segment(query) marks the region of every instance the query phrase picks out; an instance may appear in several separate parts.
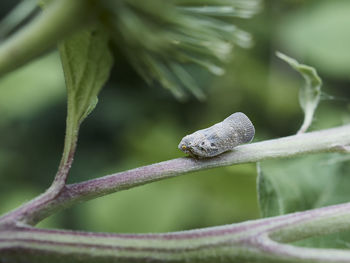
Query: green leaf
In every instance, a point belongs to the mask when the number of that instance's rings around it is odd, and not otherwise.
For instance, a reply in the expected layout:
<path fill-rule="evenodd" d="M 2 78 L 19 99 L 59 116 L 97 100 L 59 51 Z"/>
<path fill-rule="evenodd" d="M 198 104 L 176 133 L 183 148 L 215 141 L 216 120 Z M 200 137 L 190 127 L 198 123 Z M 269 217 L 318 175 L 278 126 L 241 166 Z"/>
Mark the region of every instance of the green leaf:
<path fill-rule="evenodd" d="M 321 89 L 322 81 L 314 68 L 300 63 L 294 59 L 289 57 L 277 51 L 276 55 L 281 59 L 288 63 L 291 67 L 300 73 L 303 77 L 306 83 L 300 90 L 299 95 L 299 102 L 304 112 L 304 120 L 302 125 L 298 132 L 299 133 L 303 133 L 308 129 L 312 122 L 314 114 L 319 102 L 321 93 Z"/>
<path fill-rule="evenodd" d="M 66 137 L 64 155 L 64 159 L 68 158 L 69 153 L 76 142 L 78 130 L 81 123 L 95 107 L 97 103 L 97 95 L 107 80 L 113 63 L 112 55 L 108 46 L 109 38 L 107 33 L 100 28 L 92 28 L 92 29 L 79 32 L 63 42 L 59 45 L 59 49 L 66 83 L 68 105 L 67 122 Z"/>
<path fill-rule="evenodd" d="M 74 114 L 74 119 L 80 124 L 84 119 L 88 113 L 92 111 L 96 104 L 97 95 L 108 78 L 112 63 L 112 56 L 109 49 L 108 44 L 109 39 L 107 33 L 98 28 L 96 29 L 88 30 L 78 33 L 62 43 L 59 47 L 66 83 L 68 99 L 68 109 L 72 111 L 67 114 Z"/>
<path fill-rule="evenodd" d="M 347 189 L 350 184 L 350 177 L 345 175 L 350 169 L 349 159 L 345 159 L 339 154 L 319 154 L 284 160 L 279 160 L 265 161 L 260 164 L 260 169 L 258 169 L 258 193 L 261 212 L 263 217 L 267 217 L 316 208 L 348 201 L 350 198 L 350 191 Z"/>
<path fill-rule="evenodd" d="M 285 160 L 279 160 L 265 161 L 258 165 L 258 197 L 260 210 L 262 217 L 269 217 L 331 205 L 350 201 L 350 190 L 349 192 L 350 179 L 349 175 L 350 169 L 350 159 L 338 154 L 319 154 Z M 312 239 L 300 244 L 311 246 L 323 246 L 330 243 L 330 239 L 340 238 L 338 234 L 321 239 Z M 350 242 L 350 234 L 342 236 L 343 242 Z M 338 244 L 336 247 L 340 247 L 341 243 Z"/>

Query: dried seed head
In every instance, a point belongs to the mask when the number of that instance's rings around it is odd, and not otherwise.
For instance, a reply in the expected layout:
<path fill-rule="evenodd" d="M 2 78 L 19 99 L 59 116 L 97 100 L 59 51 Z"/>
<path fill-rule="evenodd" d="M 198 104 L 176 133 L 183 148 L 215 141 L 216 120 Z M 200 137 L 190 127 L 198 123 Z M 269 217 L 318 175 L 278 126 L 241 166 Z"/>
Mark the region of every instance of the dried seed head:
<path fill-rule="evenodd" d="M 238 145 L 252 141 L 255 131 L 253 124 L 246 115 L 240 112 L 238 112 L 231 115 L 222 121 L 208 128 L 197 131 L 184 137 L 181 141 L 178 147 L 182 151 L 195 157 L 202 158 L 212 157 L 232 149 Z"/>

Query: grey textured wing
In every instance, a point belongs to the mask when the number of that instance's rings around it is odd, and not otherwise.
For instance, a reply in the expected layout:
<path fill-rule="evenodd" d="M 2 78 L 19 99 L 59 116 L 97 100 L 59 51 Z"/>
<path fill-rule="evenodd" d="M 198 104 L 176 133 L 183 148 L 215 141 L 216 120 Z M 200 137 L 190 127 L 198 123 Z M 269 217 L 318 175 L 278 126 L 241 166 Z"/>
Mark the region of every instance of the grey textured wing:
<path fill-rule="evenodd" d="M 202 158 L 212 157 L 232 149 L 241 144 L 249 142 L 253 139 L 255 132 L 254 126 L 246 115 L 240 112 L 238 112 L 231 115 L 222 121 L 208 128 L 196 131 L 192 134 L 185 136 L 181 141 L 179 145 L 179 149 L 195 157 Z"/>

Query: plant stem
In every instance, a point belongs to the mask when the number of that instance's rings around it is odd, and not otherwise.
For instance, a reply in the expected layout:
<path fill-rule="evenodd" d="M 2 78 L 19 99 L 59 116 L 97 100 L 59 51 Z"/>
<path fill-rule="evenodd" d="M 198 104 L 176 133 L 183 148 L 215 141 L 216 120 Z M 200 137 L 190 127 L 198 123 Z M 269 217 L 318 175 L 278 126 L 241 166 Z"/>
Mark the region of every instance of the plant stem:
<path fill-rule="evenodd" d="M 66 129 L 65 139 L 63 153 L 59 167 L 55 177 L 50 187 L 41 195 L 22 206 L 4 216 L 3 221 L 0 217 L 0 229 L 2 225 L 8 226 L 21 224 L 31 224 L 31 219 L 33 222 L 37 222 L 45 215 L 41 214 L 47 209 L 41 209 L 48 206 L 62 193 L 66 184 L 66 180 L 73 162 L 75 152 L 77 144 L 79 128 L 79 124 L 77 120 L 75 120 L 74 107 L 71 96 L 68 96 L 67 110 Z"/>
<path fill-rule="evenodd" d="M 54 47 L 58 41 L 60 41 L 65 37 L 88 23 L 92 18 L 92 13 L 89 12 L 87 1 L 81 0 L 56 0 L 51 4 L 49 4 L 45 10 L 32 21 L 11 37 L 0 45 L 0 76 L 13 70 L 41 54 L 49 49 Z"/>
<path fill-rule="evenodd" d="M 296 240 L 322 233 L 333 233 L 338 231 L 350 229 L 349 221 L 350 217 L 350 203 L 338 205 L 270 218 L 248 221 L 243 223 L 200 229 L 162 234 L 114 234 L 51 230 L 38 229 L 29 227 L 21 227 L 0 231 L 0 262 L 31 262 L 56 262 L 125 262 L 240 262 L 311 263 L 331 263 L 350 262 L 350 251 L 327 249 L 302 248 L 286 244 L 280 244 L 273 240 L 286 241 Z"/>
<path fill-rule="evenodd" d="M 342 152 L 343 146 L 350 144 L 350 125 L 321 131 L 313 132 L 276 139 L 239 146 L 234 150 L 210 159 L 196 159 L 189 157 L 175 159 L 142 167 L 75 184 L 67 185 L 58 198 L 46 208 L 48 215 L 57 209 L 69 206 L 75 203 L 88 200 L 111 193 L 131 188 L 140 185 L 190 172 L 212 168 L 243 163 L 255 162 L 269 159 L 290 157 L 308 153 L 315 153 L 333 151 Z"/>
<path fill-rule="evenodd" d="M 31 224 L 31 221 L 36 222 L 45 215 L 41 214 L 47 209 L 41 209 L 48 206 L 63 192 L 66 185 L 66 180 L 73 162 L 75 152 L 78 138 L 79 124 L 74 118 L 74 108 L 69 98 L 68 97 L 66 128 L 66 132 L 63 153 L 59 167 L 55 177 L 50 187 L 41 195 L 15 210 L 4 216 L 4 221 L 0 216 L 0 229 L 2 225 L 15 225 L 19 223 L 26 224 Z"/>
<path fill-rule="evenodd" d="M 342 152 L 350 143 L 350 125 L 340 127 L 239 146 L 235 150 L 210 159 L 180 158 L 147 166 L 76 184 L 64 185 L 65 180 L 59 179 L 64 184 L 60 191 L 49 191 L 17 209 L 0 218 L 0 261 L 21 262 L 45 262 L 49 259 L 53 262 L 66 262 L 70 260 L 77 262 L 104 262 L 108 261 L 128 262 L 132 261 L 165 262 L 300 262 L 350 262 L 350 252 L 341 250 L 304 248 L 278 243 L 294 241 L 317 235 L 337 232 L 350 229 L 350 203 L 328 207 L 276 217 L 245 222 L 239 224 L 196 230 L 163 234 L 151 234 L 119 235 L 49 230 L 42 230 L 25 226 L 23 224 L 35 224 L 58 210 L 75 203 L 158 180 L 193 171 L 248 162 L 255 162 L 268 159 L 289 157 L 303 154 L 330 151 Z M 70 153 L 65 162 L 69 167 L 74 156 Z"/>
<path fill-rule="evenodd" d="M 344 146 L 350 145 L 350 125 L 345 125 L 340 127 L 302 134 L 244 145 L 236 147 L 233 151 L 225 153 L 216 157 L 208 159 L 196 159 L 188 157 L 175 159 L 142 167 L 79 183 L 65 186 L 56 198 L 42 202 L 40 197 L 7 214 L 0 218 L 0 224 L 9 220 L 34 225 L 55 212 L 79 202 L 92 199 L 115 192 L 131 188 L 140 185 L 190 172 L 223 166 L 260 161 L 268 159 L 290 157 L 308 153 L 315 153 L 331 151 L 339 152 L 343 151 Z"/>
<path fill-rule="evenodd" d="M 67 177 L 73 161 L 78 139 L 79 129 L 80 125 L 75 118 L 75 109 L 74 105 L 72 101 L 73 100 L 72 96 L 67 95 L 67 109 L 66 128 L 64 146 L 63 152 L 58 171 L 55 177 L 53 182 L 48 191 L 59 193 L 63 190 L 64 186 L 65 186 Z"/>

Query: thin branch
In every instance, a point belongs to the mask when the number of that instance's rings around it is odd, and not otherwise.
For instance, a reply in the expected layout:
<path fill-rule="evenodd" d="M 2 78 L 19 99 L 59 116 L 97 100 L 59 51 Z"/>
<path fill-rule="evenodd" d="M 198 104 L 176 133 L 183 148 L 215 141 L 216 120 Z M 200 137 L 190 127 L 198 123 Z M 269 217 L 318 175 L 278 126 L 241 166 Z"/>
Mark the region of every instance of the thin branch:
<path fill-rule="evenodd" d="M 115 192 L 131 188 L 136 186 L 171 177 L 178 176 L 185 173 L 223 166 L 227 166 L 236 164 L 254 162 L 275 158 L 282 158 L 295 156 L 308 153 L 316 153 L 330 151 L 338 151 L 340 145 L 350 145 L 350 125 L 346 125 L 335 128 L 270 140 L 239 146 L 232 151 L 210 159 L 196 159 L 188 157 L 175 159 L 142 167 L 79 183 L 65 186 L 59 196 L 51 200 L 47 200 L 42 204 L 40 197 L 5 215 L 0 219 L 0 223 L 8 220 L 20 222 L 33 225 L 59 210 L 67 207 L 79 202 L 92 199 Z"/>
<path fill-rule="evenodd" d="M 186 173 L 206 169 L 243 163 L 255 162 L 275 158 L 284 158 L 309 153 L 314 153 L 330 151 L 336 151 L 342 147 L 335 147 L 336 146 L 349 144 L 350 140 L 350 124 L 336 128 L 270 140 L 239 146 L 232 151 L 210 159 L 196 159 L 189 157 L 175 159 L 142 167 L 79 183 L 66 186 L 59 198 L 55 200 L 50 209 L 52 211 L 61 206 L 65 207 L 77 202 L 88 200 L 111 193 L 127 189 L 154 181 L 176 176 Z"/>
<path fill-rule="evenodd" d="M 74 114 L 67 114 L 66 134 L 63 153 L 59 167 L 55 177 L 51 185 L 44 193 L 22 206 L 9 213 L 3 217 L 0 217 L 0 226 L 11 227 L 20 223 L 28 223 L 28 218 L 32 218 L 33 221 L 37 217 L 42 218 L 40 216 L 42 208 L 46 207 L 56 199 L 57 199 L 64 189 L 66 185 L 66 181 L 71 167 L 73 162 L 75 152 L 77 144 L 79 127 L 76 127 L 75 122 L 70 120 Z M 70 110 L 68 104 L 68 113 Z"/>

